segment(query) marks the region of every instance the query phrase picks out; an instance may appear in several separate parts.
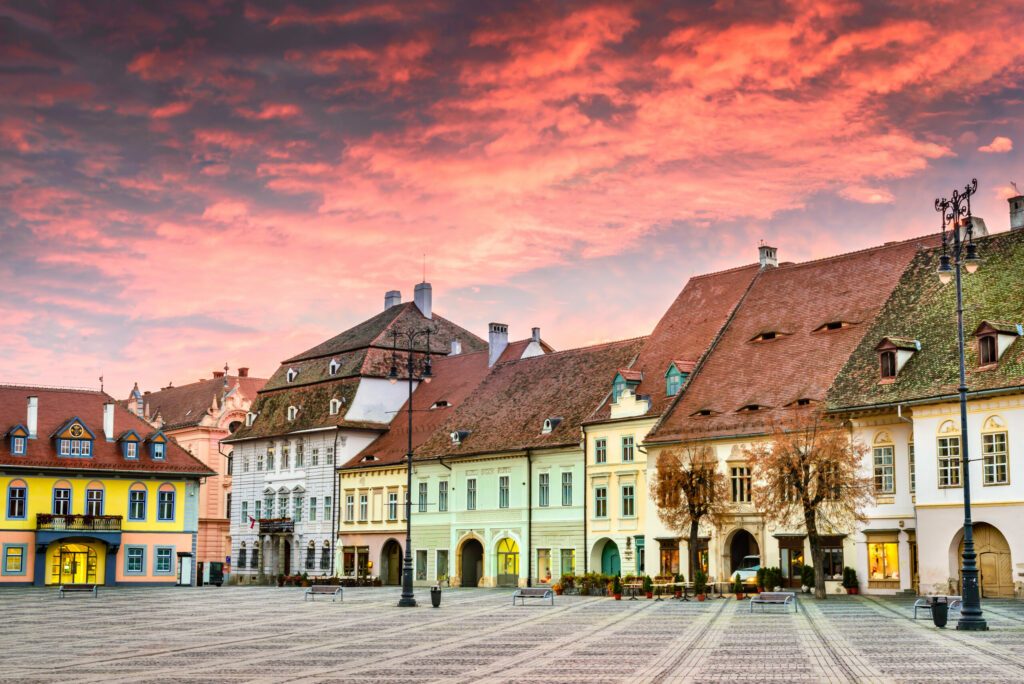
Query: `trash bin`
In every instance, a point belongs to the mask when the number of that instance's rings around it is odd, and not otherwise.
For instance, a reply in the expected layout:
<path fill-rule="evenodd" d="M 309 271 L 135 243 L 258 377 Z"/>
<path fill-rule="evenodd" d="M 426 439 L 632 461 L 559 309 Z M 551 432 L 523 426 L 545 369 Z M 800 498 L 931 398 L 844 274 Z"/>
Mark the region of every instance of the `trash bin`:
<path fill-rule="evenodd" d="M 943 628 L 946 626 L 948 619 L 948 610 L 949 606 L 947 597 L 943 596 L 937 596 L 932 598 L 931 603 L 931 610 L 933 622 L 936 627 Z"/>
<path fill-rule="evenodd" d="M 440 606 L 441 600 L 441 590 L 439 586 L 435 586 L 430 589 L 430 593 L 432 606 L 436 608 Z"/>

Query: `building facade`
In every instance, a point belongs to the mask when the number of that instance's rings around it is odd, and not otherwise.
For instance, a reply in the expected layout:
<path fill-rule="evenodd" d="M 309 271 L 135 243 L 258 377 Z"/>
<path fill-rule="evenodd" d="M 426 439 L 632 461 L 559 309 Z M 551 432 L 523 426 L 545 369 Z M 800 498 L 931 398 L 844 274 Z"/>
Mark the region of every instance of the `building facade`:
<path fill-rule="evenodd" d="M 127 585 L 131 584 L 194 585 L 198 538 L 199 480 L 215 474 L 161 431 L 156 430 L 100 391 L 0 385 L 0 429 L 4 429 L 4 442 L 0 447 L 0 489 L 6 497 L 0 532 L 3 553 L 0 583 L 45 585 L 76 584 Z"/>

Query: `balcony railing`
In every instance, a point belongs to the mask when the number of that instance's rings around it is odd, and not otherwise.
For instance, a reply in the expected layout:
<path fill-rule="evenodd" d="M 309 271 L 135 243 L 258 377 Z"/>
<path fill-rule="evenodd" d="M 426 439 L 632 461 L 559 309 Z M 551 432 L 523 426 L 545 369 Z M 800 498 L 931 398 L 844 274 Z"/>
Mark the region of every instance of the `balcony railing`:
<path fill-rule="evenodd" d="M 294 521 L 290 518 L 276 518 L 270 519 L 262 518 L 258 520 L 260 533 L 294 533 Z"/>
<path fill-rule="evenodd" d="M 122 531 L 122 516 L 106 515 L 99 516 L 91 515 L 70 515 L 48 514 L 37 514 L 37 529 L 41 530 L 70 531 Z"/>

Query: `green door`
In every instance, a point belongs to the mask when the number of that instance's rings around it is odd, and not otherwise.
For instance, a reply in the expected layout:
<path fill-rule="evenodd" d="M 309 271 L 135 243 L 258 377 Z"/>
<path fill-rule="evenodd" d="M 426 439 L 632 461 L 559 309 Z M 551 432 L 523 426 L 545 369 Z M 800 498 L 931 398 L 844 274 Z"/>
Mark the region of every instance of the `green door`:
<path fill-rule="evenodd" d="M 601 563 L 602 573 L 608 575 L 619 575 L 621 572 L 621 567 L 620 558 L 617 546 L 613 541 L 607 541 L 602 552 L 602 558 Z"/>

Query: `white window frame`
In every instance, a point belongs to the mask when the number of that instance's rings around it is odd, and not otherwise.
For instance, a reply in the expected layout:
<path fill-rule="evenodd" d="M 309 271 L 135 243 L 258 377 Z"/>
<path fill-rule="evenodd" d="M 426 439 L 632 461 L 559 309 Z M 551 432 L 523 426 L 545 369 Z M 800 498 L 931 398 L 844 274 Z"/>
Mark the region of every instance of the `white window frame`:
<path fill-rule="evenodd" d="M 1008 435 L 1006 431 L 982 433 L 983 473 L 983 486 L 998 486 L 1010 484 L 1009 472 Z M 994 442 L 997 437 L 1002 437 L 1001 450 L 996 450 Z M 995 477 L 1001 464 L 1004 476 L 1001 480 Z M 998 456 L 1002 456 L 1001 463 L 994 460 Z"/>

